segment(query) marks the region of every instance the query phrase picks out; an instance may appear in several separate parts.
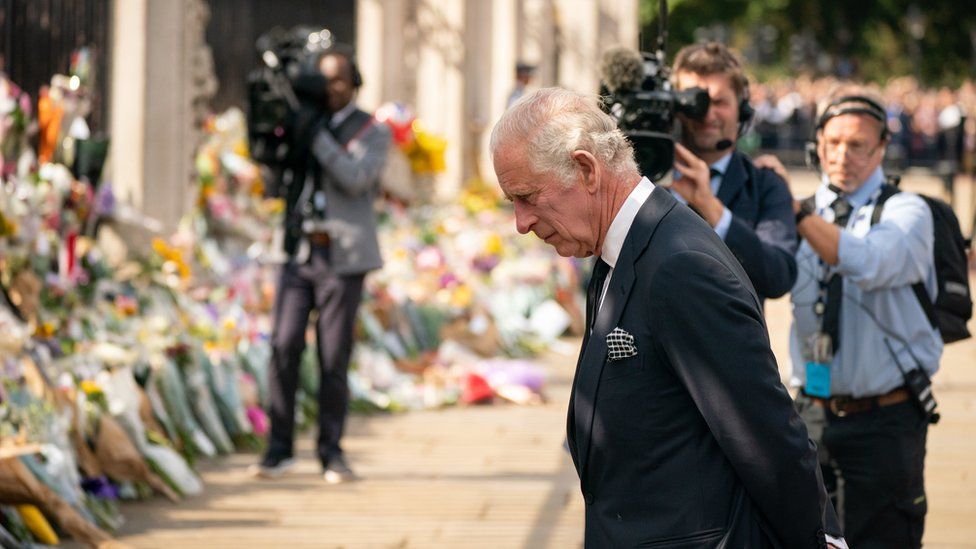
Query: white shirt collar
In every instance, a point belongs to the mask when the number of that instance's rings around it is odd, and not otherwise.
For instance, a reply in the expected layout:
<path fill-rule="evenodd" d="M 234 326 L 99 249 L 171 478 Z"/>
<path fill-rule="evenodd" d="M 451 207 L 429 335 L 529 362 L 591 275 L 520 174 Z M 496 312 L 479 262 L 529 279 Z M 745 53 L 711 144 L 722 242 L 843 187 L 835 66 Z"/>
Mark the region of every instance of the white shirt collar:
<path fill-rule="evenodd" d="M 602 248 L 601 257 L 613 270 L 618 259 L 627 235 L 638 212 L 656 186 L 648 179 L 644 177 L 631 192 L 615 216 L 608 230 Z"/>
<path fill-rule="evenodd" d="M 356 108 L 355 101 L 350 101 L 346 106 L 333 114 L 329 122 L 329 126 L 333 129 L 338 128 L 352 113 Z"/>
<path fill-rule="evenodd" d="M 710 165 L 710 168 L 717 170 L 719 174 L 724 175 L 728 168 L 732 158 L 732 152 L 729 152 L 719 160 Z"/>

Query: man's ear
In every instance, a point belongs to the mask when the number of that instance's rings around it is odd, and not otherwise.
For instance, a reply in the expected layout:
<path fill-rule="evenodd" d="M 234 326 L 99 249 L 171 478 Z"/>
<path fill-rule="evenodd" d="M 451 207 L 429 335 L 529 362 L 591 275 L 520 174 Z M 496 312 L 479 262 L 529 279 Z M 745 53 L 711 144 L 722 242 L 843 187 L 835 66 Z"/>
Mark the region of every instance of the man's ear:
<path fill-rule="evenodd" d="M 584 150 L 576 150 L 570 154 L 579 169 L 579 176 L 582 184 L 585 189 L 592 194 L 598 190 L 600 178 L 602 173 L 600 164 L 592 154 Z"/>
<path fill-rule="evenodd" d="M 879 147 L 881 153 L 881 157 L 882 161 L 885 158 L 887 149 L 891 141 L 891 136 L 887 136 L 881 140 Z"/>

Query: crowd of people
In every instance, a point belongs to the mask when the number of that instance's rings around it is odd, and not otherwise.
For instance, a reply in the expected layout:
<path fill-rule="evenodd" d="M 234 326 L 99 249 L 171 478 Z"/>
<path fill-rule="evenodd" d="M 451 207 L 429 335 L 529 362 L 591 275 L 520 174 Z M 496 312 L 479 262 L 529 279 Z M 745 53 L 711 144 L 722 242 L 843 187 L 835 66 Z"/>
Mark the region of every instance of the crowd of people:
<path fill-rule="evenodd" d="M 974 168 L 973 156 L 976 149 L 976 81 L 968 79 L 955 89 L 948 87 L 928 88 L 910 76 L 892 78 L 882 86 L 873 85 L 868 88 L 880 95 L 887 112 L 888 124 L 892 134 L 886 157 L 886 166 L 897 169 L 916 167 L 930 168 L 940 174 L 968 172 Z M 757 148 L 768 151 L 777 151 L 787 163 L 802 163 L 803 157 L 790 151 L 801 152 L 813 134 L 817 103 L 839 81 L 833 78 L 798 77 L 765 81 L 752 86 L 750 100 L 756 111 L 753 128 L 758 139 Z"/>

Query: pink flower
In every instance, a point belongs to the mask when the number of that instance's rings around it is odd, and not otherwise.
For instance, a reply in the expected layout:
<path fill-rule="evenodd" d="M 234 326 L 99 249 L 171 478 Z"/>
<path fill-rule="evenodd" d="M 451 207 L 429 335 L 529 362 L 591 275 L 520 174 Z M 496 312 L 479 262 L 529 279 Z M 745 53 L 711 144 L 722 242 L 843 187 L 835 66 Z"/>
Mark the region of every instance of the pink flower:
<path fill-rule="evenodd" d="M 248 406 L 246 409 L 246 415 L 253 428 L 255 434 L 262 436 L 268 433 L 269 427 L 269 420 L 264 410 L 256 406 Z"/>

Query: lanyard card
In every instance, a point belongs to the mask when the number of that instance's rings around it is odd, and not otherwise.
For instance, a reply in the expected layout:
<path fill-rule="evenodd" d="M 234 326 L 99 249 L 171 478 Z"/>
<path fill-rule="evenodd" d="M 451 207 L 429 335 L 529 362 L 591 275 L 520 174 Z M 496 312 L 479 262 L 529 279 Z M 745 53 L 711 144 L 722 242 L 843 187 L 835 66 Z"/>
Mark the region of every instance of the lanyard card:
<path fill-rule="evenodd" d="M 832 340 L 830 336 L 822 332 L 818 332 L 811 337 L 810 345 L 812 349 L 812 360 L 807 361 L 805 367 L 805 379 L 804 390 L 809 395 L 821 398 L 829 398 L 831 394 L 831 371 L 830 366 L 833 356 Z"/>
<path fill-rule="evenodd" d="M 825 363 L 809 361 L 805 367 L 805 379 L 804 390 L 808 395 L 823 398 L 829 398 L 831 395 L 831 378 L 830 365 Z"/>

